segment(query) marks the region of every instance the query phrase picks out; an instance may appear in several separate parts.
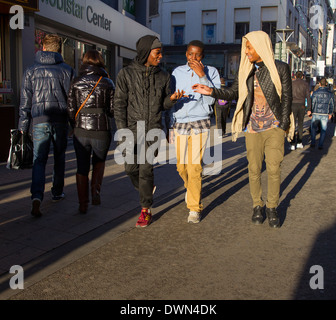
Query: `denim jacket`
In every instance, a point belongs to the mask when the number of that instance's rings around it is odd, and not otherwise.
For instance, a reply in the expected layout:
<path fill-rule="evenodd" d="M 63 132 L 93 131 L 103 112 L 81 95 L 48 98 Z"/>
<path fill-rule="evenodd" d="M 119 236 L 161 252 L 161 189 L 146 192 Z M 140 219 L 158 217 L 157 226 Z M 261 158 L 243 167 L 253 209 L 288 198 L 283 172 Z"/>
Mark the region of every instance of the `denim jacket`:
<path fill-rule="evenodd" d="M 312 108 L 311 112 L 314 114 L 322 114 L 326 115 L 328 114 L 332 114 L 334 109 L 334 100 L 333 93 L 329 91 L 330 90 L 326 87 L 320 87 L 313 93 L 312 98 Z"/>

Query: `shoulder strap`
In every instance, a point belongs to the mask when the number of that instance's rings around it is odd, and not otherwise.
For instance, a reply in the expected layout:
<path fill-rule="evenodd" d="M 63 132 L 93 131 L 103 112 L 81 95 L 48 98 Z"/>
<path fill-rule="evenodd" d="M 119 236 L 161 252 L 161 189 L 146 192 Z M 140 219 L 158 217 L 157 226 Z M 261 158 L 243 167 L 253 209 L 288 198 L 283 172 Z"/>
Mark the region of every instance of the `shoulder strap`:
<path fill-rule="evenodd" d="M 79 112 L 80 112 L 80 111 L 84 106 L 89 98 L 90 97 L 97 86 L 102 78 L 102 76 L 101 76 L 90 93 L 80 107 L 77 112 L 75 116 L 75 121 L 77 117 Z"/>

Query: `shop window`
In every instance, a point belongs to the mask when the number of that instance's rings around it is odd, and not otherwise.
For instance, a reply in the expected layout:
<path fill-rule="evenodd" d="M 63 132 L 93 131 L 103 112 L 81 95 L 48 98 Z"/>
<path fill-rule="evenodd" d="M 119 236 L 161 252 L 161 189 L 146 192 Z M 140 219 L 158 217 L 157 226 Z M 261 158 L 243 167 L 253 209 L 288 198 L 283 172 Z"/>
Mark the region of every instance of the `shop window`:
<path fill-rule="evenodd" d="M 0 105 L 7 105 L 13 103 L 13 91 L 11 77 L 11 59 L 10 48 L 9 23 L 6 17 L 0 15 Z"/>
<path fill-rule="evenodd" d="M 77 74 L 82 64 L 82 59 L 84 54 L 88 51 L 94 49 L 98 50 L 102 55 L 106 65 L 106 69 L 109 73 L 111 69 L 111 51 L 107 50 L 106 47 L 101 47 L 97 45 L 84 42 L 68 37 L 64 35 L 58 35 L 62 37 L 63 44 L 61 53 L 65 63 L 69 65 L 75 70 Z M 42 39 L 48 34 L 42 30 L 36 29 L 35 34 L 35 52 L 42 50 Z"/>
<path fill-rule="evenodd" d="M 75 52 L 76 44 L 75 40 L 68 38 L 63 38 L 62 54 L 64 61 L 74 69 L 76 69 L 76 63 Z"/>

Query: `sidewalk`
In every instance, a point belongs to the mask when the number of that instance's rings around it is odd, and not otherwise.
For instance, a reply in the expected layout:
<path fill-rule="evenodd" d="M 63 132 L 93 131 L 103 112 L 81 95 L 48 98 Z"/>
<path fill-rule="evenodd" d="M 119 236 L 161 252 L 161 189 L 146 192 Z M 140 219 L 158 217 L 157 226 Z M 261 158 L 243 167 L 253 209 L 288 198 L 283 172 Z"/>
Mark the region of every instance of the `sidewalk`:
<path fill-rule="evenodd" d="M 69 137 L 66 159 L 65 186 L 64 191 L 66 196 L 64 200 L 54 203 L 51 199 L 51 181 L 53 166 L 53 155 L 50 151 L 46 172 L 46 182 L 44 199 L 41 206 L 42 217 L 38 219 L 31 216 L 31 201 L 30 197 L 31 169 L 21 170 L 7 170 L 5 161 L 0 164 L 0 275 L 7 273 L 12 265 L 22 265 L 47 253 L 75 239 L 125 215 L 134 218 L 127 228 L 133 228 L 140 212 L 138 192 L 134 190 L 129 178 L 125 174 L 123 165 L 116 164 L 114 160 L 114 152 L 116 144 L 113 140 L 106 161 L 106 166 L 101 194 L 102 202 L 100 206 L 89 205 L 88 213 L 84 215 L 78 213 L 78 201 L 75 177 L 76 171 L 76 158 L 71 139 Z M 154 197 L 154 202 L 175 192 L 176 195 L 184 199 L 184 188 L 182 182 L 176 170 L 176 159 L 170 159 L 170 164 L 162 164 L 164 159 L 159 159 L 160 163 L 155 165 L 155 183 L 157 187 Z M 227 137 L 222 141 L 230 141 L 231 137 Z M 237 150 L 238 158 L 242 155 Z M 119 232 L 125 232 L 124 228 Z M 220 144 L 220 140 L 215 144 Z"/>
<path fill-rule="evenodd" d="M 140 231 L 134 227 L 140 211 L 137 193 L 133 189 L 121 166 L 116 164 L 113 159 L 114 144 L 108 156 L 102 190 L 102 204 L 98 207 L 90 206 L 87 215 L 79 215 L 75 180 L 76 163 L 73 147 L 68 145 L 65 188 L 66 199 L 57 203 L 52 203 L 50 194 L 52 161 L 48 165 L 48 173 L 45 197 L 41 209 L 43 217 L 37 220 L 30 215 L 30 188 L 31 170 L 16 171 L 6 169 L 4 163 L 0 165 L 0 299 L 62 299 L 68 294 L 67 298 L 74 299 L 244 299 L 273 299 L 272 276 L 281 278 L 277 283 L 280 299 L 320 297 L 321 291 L 313 292 L 307 289 L 306 280 L 310 278 L 309 269 L 311 265 L 323 265 L 328 280 L 335 281 L 335 243 L 336 231 L 334 202 L 336 143 L 332 135 L 334 124 L 329 125 L 324 150 L 309 149 L 306 123 L 304 149 L 290 152 L 286 143 L 286 155 L 283 163 L 280 206 L 282 227 L 278 230 L 269 229 L 267 221 L 261 226 L 253 226 L 250 222 L 252 207 L 249 194 L 246 155 L 243 136 L 233 143 L 230 136 L 215 143 L 222 143 L 223 166 L 220 174 L 204 176 L 203 190 L 204 206 L 203 219 L 199 225 L 192 226 L 186 223 L 187 213 L 184 202 L 184 188 L 174 165 L 156 165 L 155 170 L 155 182 L 157 188 L 154 198 L 152 226 Z M 84 270 L 85 264 L 96 273 L 99 268 L 107 268 L 105 276 L 99 283 L 113 279 L 115 284 L 120 282 L 118 277 L 133 278 L 138 269 L 147 265 L 151 266 L 153 281 L 162 281 L 169 289 L 159 291 L 154 289 L 150 294 L 139 278 L 125 287 L 124 283 L 114 287 L 113 293 L 106 289 L 92 298 L 89 293 L 77 292 L 81 285 L 88 285 L 90 271 Z M 13 265 L 22 265 L 25 271 L 25 290 L 17 291 L 9 289 L 9 268 Z M 56 291 L 43 290 L 38 294 L 28 289 L 60 273 Z M 336 287 L 325 284 L 324 296 L 335 297 Z M 198 279 L 178 278 L 195 267 Z M 71 275 L 72 283 L 76 283 L 76 290 L 68 281 L 64 288 L 64 272 Z M 149 243 L 148 254 L 136 250 L 145 241 Z M 179 272 L 169 279 L 166 274 L 170 265 Z M 265 190 L 267 185 L 266 174 L 262 174 L 262 182 Z M 265 268 L 274 271 L 274 275 L 264 274 Z M 104 263 L 100 259 L 102 255 L 107 259 Z M 293 271 L 286 276 L 286 269 Z M 268 280 L 266 285 L 260 279 Z M 63 291 L 58 297 L 57 290 Z M 203 287 L 201 292 L 195 288 Z M 247 282 L 252 286 L 247 289 Z"/>

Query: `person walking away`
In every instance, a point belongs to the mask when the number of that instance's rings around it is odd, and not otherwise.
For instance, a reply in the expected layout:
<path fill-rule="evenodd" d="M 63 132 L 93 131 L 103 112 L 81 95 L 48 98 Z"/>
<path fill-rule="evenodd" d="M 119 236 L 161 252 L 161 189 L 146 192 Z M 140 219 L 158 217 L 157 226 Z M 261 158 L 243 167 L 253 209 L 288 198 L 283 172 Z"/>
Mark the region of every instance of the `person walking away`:
<path fill-rule="evenodd" d="M 55 34 L 49 34 L 42 39 L 43 50 L 36 53 L 35 58 L 35 63 L 24 72 L 20 97 L 19 118 L 19 122 L 18 127 L 21 132 L 28 133 L 32 121 L 33 129 L 33 138 L 34 152 L 31 189 L 32 208 L 31 213 L 34 217 L 40 217 L 42 214 L 40 210 L 40 205 L 44 198 L 45 180 L 45 170 L 51 142 L 53 146 L 54 164 L 52 179 L 52 185 L 51 192 L 53 201 L 57 201 L 62 200 L 65 196 L 63 192 L 64 185 L 65 163 L 65 153 L 67 146 L 68 133 L 67 96 L 71 82 L 74 76 L 74 70 L 64 62 L 61 54 L 62 44 L 62 38 Z"/>
<path fill-rule="evenodd" d="M 154 184 L 153 159 L 146 157 L 144 161 L 136 155 L 141 153 L 141 150 L 145 149 L 143 153 L 147 156 L 147 151 L 152 145 L 154 141 L 146 141 L 145 137 L 150 130 L 155 129 L 161 131 L 162 126 L 161 121 L 161 112 L 172 107 L 176 100 L 183 96 L 183 92 L 175 92 L 171 95 L 170 80 L 170 75 L 159 67 L 162 57 L 162 45 L 157 37 L 151 35 L 147 35 L 140 38 L 136 44 L 137 55 L 130 65 L 122 68 L 117 77 L 114 103 L 115 105 L 114 113 L 116 125 L 118 130 L 127 129 L 131 131 L 135 142 L 142 141 L 143 143 L 135 144 L 131 151 L 126 150 L 126 153 L 131 153 L 132 158 L 129 162 L 127 155 L 125 158 L 125 170 L 131 181 L 135 189 L 139 191 L 140 203 L 142 209 L 135 227 L 146 227 L 151 223 L 152 217 L 151 207 L 153 203 L 153 192 L 155 188 Z M 144 123 L 144 130 L 137 130 L 138 127 L 142 127 Z M 143 136 L 138 136 L 138 132 L 142 133 Z"/>
<path fill-rule="evenodd" d="M 316 132 L 319 125 L 320 125 L 320 136 L 318 145 L 318 149 L 322 150 L 326 134 L 328 120 L 330 120 L 334 111 L 334 97 L 333 93 L 328 90 L 326 77 L 320 80 L 320 87 L 314 92 L 312 96 L 312 100 L 311 109 L 307 111 L 308 116 L 312 116 L 311 123 L 311 147 L 315 149 L 316 137 Z"/>
<path fill-rule="evenodd" d="M 199 223 L 201 218 L 201 213 L 203 209 L 202 198 L 202 161 L 210 128 L 210 117 L 215 99 L 192 91 L 192 85 L 200 82 L 211 87 L 215 87 L 220 88 L 221 84 L 219 74 L 216 68 L 203 65 L 202 60 L 204 57 L 204 45 L 201 41 L 193 40 L 188 44 L 186 54 L 187 63 L 176 68 L 172 74 L 172 80 L 173 90 L 181 90 L 185 92 L 187 97 L 181 98 L 169 112 L 170 116 L 170 137 L 169 139 L 170 143 L 175 142 L 175 146 L 177 159 L 177 170 L 184 183 L 186 190 L 185 200 L 189 210 L 188 223 Z"/>
<path fill-rule="evenodd" d="M 75 78 L 71 86 L 69 93 L 67 109 L 72 128 L 74 128 L 73 141 L 77 162 L 76 183 L 79 202 L 79 212 L 84 214 L 88 211 L 89 197 L 89 178 L 90 164 L 92 160 L 91 194 L 91 201 L 92 205 L 101 205 L 101 188 L 104 174 L 106 157 L 109 150 L 112 137 L 110 121 L 113 116 L 113 104 L 115 88 L 113 81 L 109 77 L 105 69 L 105 62 L 100 52 L 96 50 L 90 50 L 84 54 L 81 67 L 79 72 L 79 76 Z"/>
<path fill-rule="evenodd" d="M 307 110 L 311 110 L 311 99 L 309 87 L 308 83 L 303 79 L 303 74 L 300 70 L 296 74 L 295 79 L 292 83 L 292 94 L 293 98 L 292 105 L 292 110 L 294 118 L 296 125 L 296 135 L 291 143 L 291 150 L 302 149 L 303 147 L 302 139 L 303 135 L 303 127 L 304 117 L 306 112 L 306 108 L 305 103 L 307 99 Z"/>
<path fill-rule="evenodd" d="M 193 86 L 194 91 L 203 94 L 207 94 L 214 98 L 229 100 L 238 99 L 236 109 L 232 121 L 232 138 L 235 142 L 239 132 L 244 131 L 247 154 L 250 191 L 253 204 L 252 224 L 262 224 L 264 220 L 263 211 L 264 202 L 262 198 L 261 173 L 263 161 L 265 157 L 268 185 L 266 207 L 266 214 L 270 227 L 275 228 L 281 227 L 277 207 L 279 202 L 281 165 L 284 155 L 284 137 L 288 130 L 288 139 L 292 140 L 294 128 L 291 118 L 292 88 L 292 82 L 288 64 L 275 60 L 271 41 L 267 33 L 260 31 L 254 31 L 247 34 L 242 38 L 241 59 L 238 73 L 231 87 L 222 89 L 210 88 L 201 84 L 197 84 Z"/>
<path fill-rule="evenodd" d="M 226 133 L 226 121 L 230 112 L 231 105 L 231 101 L 224 100 L 220 99 L 219 99 L 215 102 L 215 106 L 216 128 L 219 130 L 221 130 L 222 134 L 217 137 L 221 139 L 225 137 Z M 221 80 L 221 86 L 225 86 L 225 79 L 221 77 L 220 82 Z"/>
<path fill-rule="evenodd" d="M 333 121 L 335 125 L 334 130 L 334 136 L 336 136 L 336 84 L 333 85 L 333 90 L 334 104 L 334 108 Z"/>

